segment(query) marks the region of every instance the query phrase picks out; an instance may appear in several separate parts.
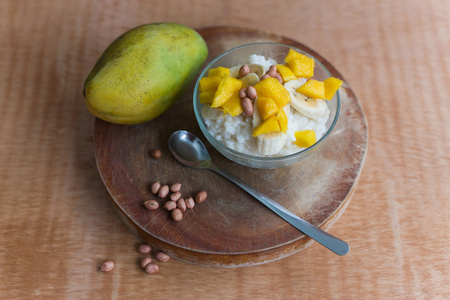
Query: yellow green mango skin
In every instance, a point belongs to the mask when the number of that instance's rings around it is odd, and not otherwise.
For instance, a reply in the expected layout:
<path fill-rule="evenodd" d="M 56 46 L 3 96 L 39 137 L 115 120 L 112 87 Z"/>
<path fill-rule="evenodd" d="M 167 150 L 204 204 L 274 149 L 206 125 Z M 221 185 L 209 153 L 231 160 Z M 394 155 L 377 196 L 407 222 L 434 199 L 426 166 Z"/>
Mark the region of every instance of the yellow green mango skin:
<path fill-rule="evenodd" d="M 154 119 L 170 108 L 194 78 L 207 57 L 208 53 L 207 45 L 201 36 L 193 29 L 176 23 L 153 23 L 134 28 L 118 37 L 104 52 L 85 81 L 83 93 L 87 107 L 92 114 L 99 118 L 112 123 L 123 124 L 138 124 Z"/>

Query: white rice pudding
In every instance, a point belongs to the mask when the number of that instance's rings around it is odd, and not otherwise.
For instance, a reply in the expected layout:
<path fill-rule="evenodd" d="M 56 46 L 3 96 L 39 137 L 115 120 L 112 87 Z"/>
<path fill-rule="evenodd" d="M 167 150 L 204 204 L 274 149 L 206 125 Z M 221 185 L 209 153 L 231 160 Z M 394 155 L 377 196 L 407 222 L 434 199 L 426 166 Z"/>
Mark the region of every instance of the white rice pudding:
<path fill-rule="evenodd" d="M 329 111 L 324 117 L 316 119 L 311 119 L 301 114 L 291 106 L 288 118 L 288 128 L 286 134 L 287 138 L 284 146 L 276 155 L 263 155 L 259 153 L 256 147 L 256 137 L 252 136 L 253 130 L 252 117 L 243 114 L 233 117 L 228 114 L 218 118 L 208 118 L 203 114 L 206 126 L 211 135 L 229 148 L 239 152 L 255 156 L 284 156 L 298 152 L 304 149 L 298 147 L 295 143 L 295 132 L 305 130 L 312 130 L 315 132 L 317 141 L 326 133 L 326 123 L 329 117 Z M 272 64 L 276 66 L 277 62 L 271 58 L 267 59 L 263 56 L 253 54 L 249 58 L 247 64 L 258 64 L 263 65 L 266 72 Z M 307 79 L 302 79 L 304 84 Z"/>

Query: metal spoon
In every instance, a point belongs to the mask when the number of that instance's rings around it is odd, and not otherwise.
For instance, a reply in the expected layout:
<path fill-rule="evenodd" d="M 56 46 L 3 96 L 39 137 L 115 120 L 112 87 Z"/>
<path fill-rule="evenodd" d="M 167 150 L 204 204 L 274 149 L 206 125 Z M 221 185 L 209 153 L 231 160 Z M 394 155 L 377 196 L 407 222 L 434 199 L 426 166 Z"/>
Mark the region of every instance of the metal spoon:
<path fill-rule="evenodd" d="M 326 232 L 302 219 L 274 201 L 262 193 L 256 190 L 226 170 L 214 164 L 206 148 L 200 139 L 188 131 L 181 130 L 173 133 L 169 140 L 169 146 L 170 150 L 176 159 L 181 163 L 187 166 L 195 168 L 211 170 L 223 176 L 236 184 L 246 191 L 282 218 L 306 235 L 310 237 L 338 255 L 344 255 L 348 253 L 350 249 L 349 245 L 345 242 L 331 235 Z"/>

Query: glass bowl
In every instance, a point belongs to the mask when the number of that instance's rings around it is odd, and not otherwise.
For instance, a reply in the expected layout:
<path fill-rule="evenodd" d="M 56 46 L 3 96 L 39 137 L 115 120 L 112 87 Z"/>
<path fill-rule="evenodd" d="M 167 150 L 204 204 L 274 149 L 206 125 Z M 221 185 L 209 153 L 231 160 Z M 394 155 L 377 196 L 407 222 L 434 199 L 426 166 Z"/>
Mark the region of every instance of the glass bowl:
<path fill-rule="evenodd" d="M 253 43 L 234 48 L 220 55 L 211 61 L 202 71 L 197 81 L 194 89 L 193 100 L 194 112 L 198 123 L 202 132 L 211 145 L 223 155 L 232 161 L 242 165 L 254 168 L 273 169 L 285 167 L 299 162 L 305 159 L 319 147 L 330 134 L 334 127 L 338 119 L 340 108 L 340 100 L 339 91 L 337 91 L 332 100 L 326 102 L 330 111 L 330 115 L 326 124 L 326 133 L 312 146 L 295 153 L 283 156 L 256 156 L 242 153 L 228 147 L 214 137 L 208 130 L 201 112 L 202 106 L 199 99 L 199 83 L 200 79 L 208 75 L 208 71 L 220 66 L 230 68 L 235 66 L 244 64 L 251 54 L 263 55 L 267 59 L 270 57 L 280 63 L 284 63 L 284 59 L 291 48 L 296 51 L 306 55 L 315 59 L 314 79 L 322 81 L 331 76 L 328 70 L 318 60 L 308 53 L 289 45 L 274 43 Z"/>

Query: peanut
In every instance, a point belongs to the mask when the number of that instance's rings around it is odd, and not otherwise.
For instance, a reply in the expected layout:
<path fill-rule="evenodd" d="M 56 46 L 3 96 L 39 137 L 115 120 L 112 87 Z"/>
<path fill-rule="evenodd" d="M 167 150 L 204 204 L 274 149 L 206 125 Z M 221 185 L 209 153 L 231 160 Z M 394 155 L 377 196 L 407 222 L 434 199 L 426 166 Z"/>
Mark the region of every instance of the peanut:
<path fill-rule="evenodd" d="M 112 261 L 108 261 L 104 262 L 101 266 L 100 270 L 103 272 L 109 272 L 113 270 L 114 266 L 114 262 Z"/>
<path fill-rule="evenodd" d="M 239 96 L 241 99 L 245 97 L 246 97 L 247 93 L 246 94 L 246 90 L 245 88 L 241 88 L 239 91 Z"/>
<path fill-rule="evenodd" d="M 177 208 L 176 208 L 171 211 L 171 216 L 173 220 L 173 221 L 177 221 L 177 222 L 182 220 L 183 216 L 183 214 L 181 210 Z"/>
<path fill-rule="evenodd" d="M 169 187 L 166 185 L 162 185 L 164 186 L 161 186 L 158 192 L 158 196 L 161 198 L 165 198 L 168 195 L 169 191 Z"/>
<path fill-rule="evenodd" d="M 183 198 L 179 198 L 181 199 L 178 199 L 176 203 L 177 203 L 177 208 L 181 210 L 182 212 L 186 212 L 186 204 L 184 199 Z"/>
<path fill-rule="evenodd" d="M 146 258 L 142 259 L 141 263 L 141 267 L 144 269 L 146 268 L 146 266 L 152 262 L 152 259 L 149 257 L 144 257 Z"/>
<path fill-rule="evenodd" d="M 138 250 L 140 253 L 145 254 L 150 253 L 150 252 L 152 248 L 150 245 L 146 244 L 141 244 L 140 246 L 139 244 Z"/>
<path fill-rule="evenodd" d="M 277 69 L 276 65 L 272 65 L 269 67 L 269 71 L 273 71 L 276 72 L 277 70 Z"/>
<path fill-rule="evenodd" d="M 248 65 L 244 64 L 239 70 L 239 76 L 242 77 L 243 77 L 249 74 L 250 73 L 250 69 Z"/>
<path fill-rule="evenodd" d="M 195 195 L 195 202 L 200 203 L 201 203 L 206 200 L 207 196 L 207 192 L 205 191 L 201 191 Z"/>
<path fill-rule="evenodd" d="M 155 210 L 159 207 L 159 203 L 155 200 L 148 200 L 144 202 L 144 205 L 146 209 L 151 210 Z"/>
<path fill-rule="evenodd" d="M 193 209 L 195 205 L 195 203 L 192 197 L 188 197 L 190 198 L 185 199 L 186 207 L 189 209 Z"/>
<path fill-rule="evenodd" d="M 257 92 L 255 88 L 252 86 L 248 86 L 246 90 L 246 95 L 249 99 L 254 100 L 255 100 L 257 96 Z M 245 97 L 240 97 L 243 98 Z"/>
<path fill-rule="evenodd" d="M 252 101 L 247 97 L 246 97 L 242 99 L 241 98 L 241 103 L 244 113 L 250 117 L 253 115 L 254 109 Z"/>
<path fill-rule="evenodd" d="M 163 208 L 169 211 L 170 211 L 176 208 L 177 206 L 176 202 L 174 201 L 168 201 L 164 203 Z"/>
<path fill-rule="evenodd" d="M 160 150 L 158 149 L 156 149 L 151 152 L 151 156 L 155 159 L 159 159 L 160 158 L 162 154 Z"/>
<path fill-rule="evenodd" d="M 154 182 L 151 186 L 151 192 L 154 194 L 158 194 L 159 188 L 160 190 L 161 184 L 158 182 Z"/>
<path fill-rule="evenodd" d="M 267 73 L 263 75 L 260 79 L 261 80 L 263 80 L 270 77 Z"/>
<path fill-rule="evenodd" d="M 156 253 L 155 254 L 155 258 L 160 261 L 162 262 L 166 262 L 170 260 L 170 256 L 163 252 L 159 251 Z"/>
<path fill-rule="evenodd" d="M 275 77 L 277 73 L 276 70 L 271 69 L 265 73 L 271 77 Z"/>
<path fill-rule="evenodd" d="M 182 184 L 180 183 L 175 183 L 170 186 L 170 191 L 173 192 L 179 192 L 181 189 Z"/>
<path fill-rule="evenodd" d="M 145 271 L 150 274 L 153 274 L 159 271 L 159 266 L 157 264 L 153 263 L 150 263 L 145 266 Z"/>
<path fill-rule="evenodd" d="M 173 201 L 177 201 L 179 198 L 180 200 L 181 194 L 180 192 L 174 192 L 176 193 L 172 193 L 170 196 L 170 199 Z"/>
<path fill-rule="evenodd" d="M 283 80 L 280 74 L 278 73 L 277 72 L 275 78 L 282 84 L 283 84 Z"/>

